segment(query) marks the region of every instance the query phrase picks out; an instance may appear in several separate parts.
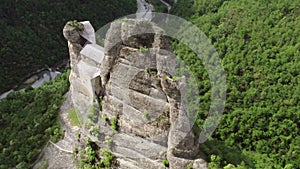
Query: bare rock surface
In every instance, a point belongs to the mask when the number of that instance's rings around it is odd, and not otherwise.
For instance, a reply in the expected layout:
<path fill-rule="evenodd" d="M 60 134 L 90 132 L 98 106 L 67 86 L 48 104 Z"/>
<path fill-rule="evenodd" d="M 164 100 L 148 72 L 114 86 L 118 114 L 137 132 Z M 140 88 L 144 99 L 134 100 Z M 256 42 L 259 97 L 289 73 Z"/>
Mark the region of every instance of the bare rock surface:
<path fill-rule="evenodd" d="M 33 169 L 37 169 L 48 166 L 46 167 L 49 169 L 76 169 L 77 167 L 74 161 L 74 159 L 73 154 L 63 152 L 58 149 L 54 145 L 50 144 L 44 149 L 43 154 L 44 152 L 43 157 L 40 162 L 33 167 Z"/>
<path fill-rule="evenodd" d="M 71 27 L 68 22 L 64 29 L 64 35 L 68 42 L 71 63 L 70 86 L 68 101 L 62 110 L 74 107 L 79 110 L 84 123 L 78 128 L 71 127 L 66 113 L 61 113 L 60 117 L 66 131 L 65 139 L 56 144 L 65 149 L 72 150 L 77 146 L 82 146 L 76 140 L 74 132 L 79 131 L 93 140 L 101 147 L 110 149 L 116 158 L 117 168 L 126 169 L 160 169 L 167 168 L 163 165 L 162 160 L 168 160 L 170 169 L 183 169 L 190 165 L 197 169 L 208 168 L 205 161 L 197 158 L 199 153 L 199 143 L 191 129 L 184 99 L 185 93 L 185 81 L 174 80 L 175 60 L 168 38 L 162 35 L 163 30 L 147 20 L 122 19 L 112 22 L 106 36 L 104 48 L 90 43 L 91 39 L 84 45 L 85 39 L 79 35 L 83 34 L 88 37 L 94 37 Z M 96 101 L 102 100 L 102 110 L 97 113 L 96 126 L 99 130 L 99 135 L 93 137 L 90 131 L 84 127 L 88 124 L 88 115 L 89 109 Z M 117 131 L 111 129 L 113 119 L 117 120 Z M 52 164 L 58 168 L 65 162 L 61 159 L 61 163 Z M 108 137 L 111 141 L 110 145 L 104 144 Z M 108 118 L 107 122 L 101 119 L 104 115 Z M 73 167 L 76 163 L 71 163 L 67 168 Z M 50 159 L 55 160 L 56 156 Z"/>
<path fill-rule="evenodd" d="M 170 168 L 184 168 L 193 162 L 199 152 L 199 146 L 198 141 L 192 132 L 184 103 L 181 99 L 184 89 L 175 81 L 171 79 L 175 68 L 175 57 L 172 53 L 171 47 L 167 38 L 162 35 L 163 30 L 154 25 L 150 22 L 143 20 L 135 20 L 127 19 L 112 23 L 110 28 L 106 36 L 104 51 L 105 55 L 100 67 L 101 85 L 105 92 L 103 96 L 103 112 L 110 117 L 118 117 L 119 133 L 114 135 L 112 150 L 118 158 L 121 158 L 120 164 L 134 160 L 133 166 L 137 163 L 140 168 L 164 168 L 162 161 L 166 158 L 170 164 Z"/>

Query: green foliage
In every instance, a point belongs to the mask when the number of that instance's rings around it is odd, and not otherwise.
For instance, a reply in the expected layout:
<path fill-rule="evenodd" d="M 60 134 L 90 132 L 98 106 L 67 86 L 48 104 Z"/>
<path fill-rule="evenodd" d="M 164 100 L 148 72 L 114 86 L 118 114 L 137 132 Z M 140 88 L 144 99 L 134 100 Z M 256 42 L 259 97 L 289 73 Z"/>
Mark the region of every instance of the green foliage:
<path fill-rule="evenodd" d="M 104 122 L 107 122 L 108 121 L 108 117 L 107 114 L 103 114 L 102 118 Z"/>
<path fill-rule="evenodd" d="M 105 141 L 103 143 L 108 145 L 110 147 L 111 146 L 113 141 L 111 137 L 109 136 L 105 136 Z"/>
<path fill-rule="evenodd" d="M 80 156 L 80 168 L 83 169 L 106 169 L 110 168 L 113 164 L 114 157 L 112 153 L 111 152 L 107 150 L 103 150 L 102 153 L 102 159 L 99 155 L 100 151 L 100 149 L 97 145 L 97 144 L 89 140 L 88 141 L 88 142 L 85 149 L 81 151 Z"/>
<path fill-rule="evenodd" d="M 176 80 L 177 82 L 179 78 L 177 76 L 173 76 L 172 79 L 172 81 L 176 82 Z"/>
<path fill-rule="evenodd" d="M 103 157 L 101 161 L 100 160 L 100 165 L 101 165 L 106 168 L 111 167 L 113 160 L 114 157 L 111 152 L 107 150 L 103 150 L 102 153 Z"/>
<path fill-rule="evenodd" d="M 233 145 L 234 146 L 229 146 L 224 143 L 224 142 L 216 140 L 209 140 L 199 146 L 201 146 L 202 153 L 206 154 L 210 156 L 210 160 L 213 164 L 211 165 L 216 165 L 219 167 L 224 166 L 229 163 L 237 166 L 238 165 L 242 163 L 240 162 L 245 162 L 245 164 L 251 168 L 255 167 L 254 166 L 254 159 L 248 157 L 252 156 L 254 155 L 248 155 L 243 152 L 237 147 Z"/>
<path fill-rule="evenodd" d="M 63 27 L 68 21 L 76 19 L 79 21 L 89 20 L 95 29 L 96 30 L 111 21 L 125 15 L 131 14 L 136 12 L 136 0 L 121 0 L 113 1 L 109 0 L 93 1 L 72 0 L 60 1 L 47 0 L 39 1 L 35 0 L 27 1 L 20 1 L 2 0 L 0 8 L 1 17 L 0 22 L 0 37 L 1 41 L 0 44 L 1 48 L 0 53 L 1 58 L 0 65 L 0 93 L 4 92 L 20 81 L 28 74 L 41 68 L 46 64 L 51 66 L 63 59 L 69 59 L 68 52 L 67 43 L 62 34 Z"/>
<path fill-rule="evenodd" d="M 49 132 L 50 136 L 50 140 L 55 143 L 56 142 L 57 142 L 63 138 L 65 133 L 65 132 L 63 129 L 62 131 L 59 124 L 57 124 L 52 127 L 47 129 L 46 130 L 45 132 Z"/>
<path fill-rule="evenodd" d="M 92 127 L 91 127 L 89 131 L 93 136 L 98 137 L 99 137 L 100 133 L 100 131 L 99 127 L 94 126 Z"/>
<path fill-rule="evenodd" d="M 82 152 L 81 150 L 80 159 L 80 164 L 81 168 L 85 169 L 86 168 L 95 168 L 95 166 L 97 163 L 98 158 L 97 157 L 96 155 L 98 150 L 97 149 L 93 149 L 91 145 L 87 145 L 87 146 Z"/>
<path fill-rule="evenodd" d="M 162 162 L 165 167 L 169 167 L 169 161 L 166 159 L 165 158 Z"/>
<path fill-rule="evenodd" d="M 191 164 L 190 164 L 185 168 L 188 169 L 193 169 L 193 165 Z"/>
<path fill-rule="evenodd" d="M 173 5 L 170 12 L 171 12 L 171 14 L 182 17 L 183 18 L 187 19 L 194 14 L 195 11 L 197 7 L 195 4 L 194 0 L 177 0 L 177 3 Z"/>
<path fill-rule="evenodd" d="M 110 120 L 111 125 L 111 129 L 115 131 L 118 129 L 118 118 L 115 116 L 113 116 Z"/>
<path fill-rule="evenodd" d="M 43 85 L 42 87 L 34 89 L 30 89 L 9 94 L 6 98 L 0 100 L 0 122 L 1 126 L 0 135 L 0 150 L 1 148 L 0 157 L 1 161 L 0 168 L 12 168 L 18 165 L 21 168 L 30 168 L 30 166 L 36 159 L 46 143 L 51 138 L 52 141 L 58 141 L 63 135 L 57 120 L 58 112 L 60 107 L 65 99 L 63 96 L 68 90 L 69 86 L 68 79 L 68 72 L 60 75 L 55 80 Z"/>
<path fill-rule="evenodd" d="M 77 155 L 79 152 L 79 151 L 77 147 L 75 147 L 73 151 L 73 153 Z"/>
<path fill-rule="evenodd" d="M 23 162 L 19 163 L 16 167 L 16 169 L 29 169 L 30 168 L 30 164 Z M 4 169 L 5 168 L 4 165 L 1 165 L 0 167 Z"/>
<path fill-rule="evenodd" d="M 113 116 L 110 120 L 110 125 L 111 129 L 116 131 L 117 129 L 118 131 L 118 120 L 117 116 Z"/>
<path fill-rule="evenodd" d="M 168 117 L 167 117 L 163 114 L 161 115 L 155 120 L 157 124 L 158 122 L 158 124 L 161 123 L 168 122 Z"/>
<path fill-rule="evenodd" d="M 102 97 L 99 97 L 98 102 L 99 106 L 99 110 L 102 111 Z"/>
<path fill-rule="evenodd" d="M 210 157 L 210 161 L 211 161 L 208 165 L 209 168 L 212 169 L 222 169 L 220 168 L 221 164 L 221 158 L 220 157 L 215 155 L 211 155 Z"/>
<path fill-rule="evenodd" d="M 97 125 L 98 120 L 98 116 L 99 112 L 97 106 L 96 102 L 95 104 L 94 102 L 93 104 L 89 106 L 89 108 L 88 112 L 89 112 L 87 116 L 88 118 L 88 120 L 85 125 L 85 128 L 89 130 L 90 134 L 96 137 L 98 137 L 100 134 L 100 130 L 98 124 Z"/>
<path fill-rule="evenodd" d="M 168 78 L 165 74 L 163 78 L 164 81 L 168 80 Z"/>
<path fill-rule="evenodd" d="M 99 43 L 100 46 L 104 47 L 105 45 L 105 39 L 101 39 Z"/>
<path fill-rule="evenodd" d="M 77 108 L 73 108 L 71 109 L 70 109 L 68 113 L 68 117 L 70 121 L 72 126 L 81 126 L 82 122 L 82 118 L 80 113 L 79 110 L 75 109 Z"/>
<path fill-rule="evenodd" d="M 145 46 L 139 46 L 140 53 L 141 52 L 147 52 L 148 50 L 149 49 Z"/>
<path fill-rule="evenodd" d="M 98 119 L 98 115 L 99 111 L 98 113 L 96 105 L 91 105 L 89 108 L 88 112 L 89 110 L 89 112 L 87 116 L 88 116 L 88 119 L 95 123 L 96 123 Z"/>
<path fill-rule="evenodd" d="M 145 73 L 150 73 L 150 69 L 149 68 L 145 68 Z"/>
<path fill-rule="evenodd" d="M 146 112 L 144 112 L 144 118 L 148 120 L 150 120 L 150 117 L 148 113 Z"/>
<path fill-rule="evenodd" d="M 71 22 L 69 25 L 75 28 L 80 31 L 83 31 L 84 29 L 84 28 L 83 24 L 79 22 L 76 20 L 72 21 Z"/>
<path fill-rule="evenodd" d="M 157 74 L 157 71 L 151 71 L 151 75 L 154 76 L 158 75 Z"/>
<path fill-rule="evenodd" d="M 85 129 L 90 130 L 94 125 L 92 122 L 88 121 L 87 121 L 84 126 Z"/>
<path fill-rule="evenodd" d="M 195 12 L 190 20 L 202 30 L 211 40 L 219 54 L 226 72 L 227 90 L 227 99 L 222 121 L 214 133 L 213 138 L 222 142 L 223 146 L 230 147 L 234 146 L 242 151 L 244 156 L 232 152 L 228 158 L 229 150 L 219 153 L 221 167 L 227 166 L 226 161 L 237 167 L 243 167 L 241 163 L 244 159 L 245 165 L 251 168 L 280 168 L 289 167 L 300 168 L 300 122 L 300 111 L 299 107 L 300 97 L 299 53 L 300 49 L 300 17 L 299 2 L 290 0 L 280 2 L 247 0 L 218 0 L 214 1 L 204 0 L 196 0 L 193 8 Z M 175 42 L 173 45 L 176 55 L 186 63 L 197 78 L 198 91 L 200 95 L 200 102 L 191 106 L 199 108 L 197 123 L 201 129 L 210 107 L 211 88 L 208 74 L 198 57 L 185 45 Z M 243 158 L 251 151 L 251 158 Z"/>

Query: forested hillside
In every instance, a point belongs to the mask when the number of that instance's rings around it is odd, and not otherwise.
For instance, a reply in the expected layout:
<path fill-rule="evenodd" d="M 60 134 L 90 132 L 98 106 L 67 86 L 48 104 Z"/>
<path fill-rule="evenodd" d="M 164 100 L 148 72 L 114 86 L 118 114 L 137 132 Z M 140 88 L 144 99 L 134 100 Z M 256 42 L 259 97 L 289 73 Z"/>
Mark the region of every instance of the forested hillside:
<path fill-rule="evenodd" d="M 196 0 L 193 5 L 194 14 L 188 19 L 203 31 L 212 41 L 221 58 L 227 77 L 227 101 L 221 124 L 214 133 L 213 139 L 202 145 L 203 150 L 211 159 L 210 168 L 222 168 L 227 165 L 227 169 L 234 166 L 227 163 L 231 163 L 242 168 L 300 168 L 300 74 L 300 0 L 291 0 L 279 1 L 249 0 L 233 0 L 229 1 L 221 0 L 212 1 L 206 0 Z M 186 61 L 199 79 L 198 85 L 201 99 L 198 123 L 200 127 L 208 112 L 210 104 L 210 91 L 208 75 L 200 60 L 195 60 L 196 56 L 185 46 L 174 42 L 175 53 Z M 179 14 L 186 10 L 185 6 L 177 6 L 174 12 Z"/>
<path fill-rule="evenodd" d="M 0 123 L 1 127 L 0 134 L 0 169 L 5 169 L 12 168 L 18 165 L 22 169 L 30 168 L 31 164 L 35 161 L 49 139 L 55 142 L 61 139 L 64 133 L 61 130 L 58 121 L 58 111 L 65 99 L 63 96 L 69 89 L 69 84 L 68 79 L 69 73 L 65 72 L 54 80 L 46 84 L 39 88 L 33 89 L 32 87 L 25 90 L 9 94 L 8 97 L 0 100 Z"/>
<path fill-rule="evenodd" d="M 119 17 L 129 14 L 135 13 L 136 9 L 136 0 L 120 0 L 116 1 L 108 0 L 93 1 L 79 0 L 54 1 L 50 0 L 31 0 L 21 1 L 1 0 L 0 11 L 1 16 L 0 21 L 0 49 L 0 93 L 1 93 L 9 89 L 14 85 L 20 82 L 21 79 L 28 74 L 44 66 L 45 64 L 52 65 L 57 62 L 68 58 L 68 50 L 66 46 L 67 44 L 62 35 L 62 29 L 65 23 L 70 20 L 79 20 L 77 21 L 89 20 L 97 30 L 98 28 Z"/>
<path fill-rule="evenodd" d="M 70 20 L 77 20 L 81 21 L 88 20 L 92 23 L 95 29 L 99 28 L 103 25 L 119 17 L 136 12 L 136 0 L 120 0 L 116 1 L 106 0 L 97 1 L 71 0 L 62 1 L 40 0 L 19 1 L 3 0 L 0 7 L 0 36 L 1 40 L 0 45 L 0 94 L 19 82 L 26 75 L 42 67 L 46 64 L 50 66 L 57 62 L 69 58 L 67 45 L 67 41 L 62 37 L 62 29 L 65 23 Z M 0 100 L 0 122 L 1 126 L 0 135 L 0 168 L 5 169 L 14 167 L 18 164 L 18 168 L 30 168 L 31 164 L 35 161 L 44 146 L 50 138 L 54 141 L 58 141 L 63 134 L 58 123 L 57 114 L 60 107 L 64 100 L 63 94 L 69 90 L 68 73 L 64 73 L 54 81 L 37 89 L 30 89 L 10 94 L 7 98 Z"/>

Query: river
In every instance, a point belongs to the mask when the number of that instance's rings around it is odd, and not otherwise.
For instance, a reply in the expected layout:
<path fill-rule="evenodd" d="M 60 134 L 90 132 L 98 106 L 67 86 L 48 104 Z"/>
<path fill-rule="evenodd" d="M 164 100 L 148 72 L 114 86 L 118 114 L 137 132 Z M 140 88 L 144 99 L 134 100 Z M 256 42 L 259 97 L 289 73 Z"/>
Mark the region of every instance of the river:
<path fill-rule="evenodd" d="M 43 85 L 44 83 L 49 82 L 49 81 L 54 79 L 57 75 L 61 74 L 61 72 L 50 69 L 52 68 L 47 67 L 47 68 L 39 72 L 35 73 L 31 76 L 28 78 L 14 89 L 12 89 L 0 95 L 0 99 L 6 98 L 8 94 L 16 91 L 21 90 L 25 88 L 30 86 L 34 88 L 37 88 Z"/>

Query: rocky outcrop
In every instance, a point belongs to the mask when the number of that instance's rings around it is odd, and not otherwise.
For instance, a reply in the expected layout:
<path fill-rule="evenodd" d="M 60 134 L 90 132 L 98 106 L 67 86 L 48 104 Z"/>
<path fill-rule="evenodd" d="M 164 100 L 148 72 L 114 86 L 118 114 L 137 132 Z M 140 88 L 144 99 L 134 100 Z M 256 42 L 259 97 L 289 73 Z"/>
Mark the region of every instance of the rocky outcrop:
<path fill-rule="evenodd" d="M 137 20 L 126 19 L 112 22 L 106 36 L 104 49 L 95 44 L 88 44 L 83 48 L 84 39 L 80 34 L 80 30 L 74 28 L 68 24 L 64 27 L 64 35 L 68 41 L 71 61 L 70 92 L 75 107 L 80 110 L 82 115 L 85 116 L 88 106 L 92 104 L 95 97 L 96 96 L 102 99 L 102 110 L 99 115 L 107 115 L 109 119 L 117 118 L 118 127 L 117 132 L 105 132 L 107 127 L 99 121 L 100 129 L 99 145 L 101 138 L 110 134 L 113 142 L 111 148 L 119 163 L 119 168 L 165 168 L 162 161 L 167 159 L 170 162 L 169 167 L 173 169 L 181 169 L 186 167 L 191 164 L 198 168 L 206 168 L 206 163 L 202 160 L 197 158 L 199 151 L 199 144 L 191 129 L 184 99 L 186 86 L 184 78 L 174 79 L 175 61 L 168 38 L 163 35 L 163 30 L 151 23 L 145 20 Z"/>
<path fill-rule="evenodd" d="M 73 22 L 69 21 L 65 26 L 63 32 L 64 37 L 68 40 L 68 44 L 70 56 L 70 64 L 71 70 L 69 79 L 70 83 L 70 89 L 71 99 L 74 106 L 76 108 L 82 112 L 82 118 L 85 119 L 89 108 L 94 102 L 95 95 L 99 94 L 100 90 L 98 85 L 100 78 L 99 79 L 100 71 L 99 66 L 102 59 L 104 55 L 103 48 L 100 46 L 95 44 L 95 35 L 94 30 L 90 23 L 86 21 L 81 23 L 77 22 Z"/>

